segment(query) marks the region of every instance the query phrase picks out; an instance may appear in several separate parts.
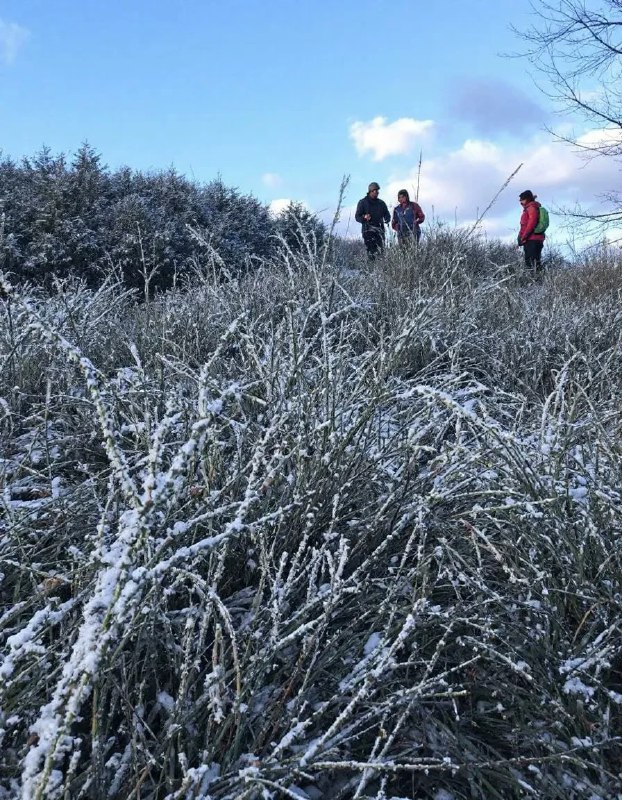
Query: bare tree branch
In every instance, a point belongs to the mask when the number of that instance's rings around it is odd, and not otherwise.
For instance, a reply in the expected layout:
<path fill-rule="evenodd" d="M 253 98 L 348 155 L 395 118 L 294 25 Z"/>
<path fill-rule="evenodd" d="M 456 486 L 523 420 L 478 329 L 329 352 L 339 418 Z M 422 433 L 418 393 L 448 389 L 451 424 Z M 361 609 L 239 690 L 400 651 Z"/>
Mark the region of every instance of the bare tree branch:
<path fill-rule="evenodd" d="M 571 144 L 587 157 L 605 157 L 611 159 L 614 172 L 622 169 L 622 34 L 622 0 L 531 0 L 530 4 L 537 21 L 524 30 L 514 30 L 527 44 L 527 48 L 522 54 L 533 66 L 537 74 L 544 78 L 543 84 L 538 86 L 563 112 L 578 114 L 593 128 L 592 135 L 576 135 L 551 131 L 559 141 Z M 619 192 L 613 191 L 603 198 L 612 210 L 599 214 L 583 212 L 566 212 L 569 217 L 586 220 L 602 227 L 621 224 L 622 220 L 622 198 Z"/>

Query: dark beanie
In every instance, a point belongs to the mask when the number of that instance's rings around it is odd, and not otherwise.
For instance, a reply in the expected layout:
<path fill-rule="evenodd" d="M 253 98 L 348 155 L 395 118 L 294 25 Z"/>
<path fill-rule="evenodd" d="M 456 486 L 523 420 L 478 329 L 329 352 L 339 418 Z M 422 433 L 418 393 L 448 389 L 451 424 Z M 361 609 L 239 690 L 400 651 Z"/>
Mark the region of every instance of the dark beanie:
<path fill-rule="evenodd" d="M 518 199 L 522 200 L 533 201 L 536 197 L 531 190 L 526 190 L 522 192 L 521 192 Z"/>

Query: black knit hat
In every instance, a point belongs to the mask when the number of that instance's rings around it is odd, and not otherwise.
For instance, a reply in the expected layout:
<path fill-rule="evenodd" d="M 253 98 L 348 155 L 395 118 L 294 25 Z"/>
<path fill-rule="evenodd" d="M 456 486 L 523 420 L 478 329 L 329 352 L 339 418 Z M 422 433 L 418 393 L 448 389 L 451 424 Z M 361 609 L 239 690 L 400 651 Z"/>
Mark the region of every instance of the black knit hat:
<path fill-rule="evenodd" d="M 536 197 L 531 190 L 526 190 L 522 192 L 521 192 L 519 196 L 519 200 L 524 200 L 531 201 L 535 200 Z"/>

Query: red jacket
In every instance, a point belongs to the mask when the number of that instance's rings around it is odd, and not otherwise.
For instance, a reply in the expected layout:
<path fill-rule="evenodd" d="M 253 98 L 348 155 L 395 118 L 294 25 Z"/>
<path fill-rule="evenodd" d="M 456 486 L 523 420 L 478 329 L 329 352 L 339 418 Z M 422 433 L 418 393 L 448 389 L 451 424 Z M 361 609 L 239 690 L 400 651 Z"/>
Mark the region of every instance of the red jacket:
<path fill-rule="evenodd" d="M 532 233 L 538 224 L 540 203 L 534 200 L 525 205 L 521 216 L 519 238 L 522 243 L 528 240 L 535 241 L 544 241 L 545 237 L 544 233 Z"/>

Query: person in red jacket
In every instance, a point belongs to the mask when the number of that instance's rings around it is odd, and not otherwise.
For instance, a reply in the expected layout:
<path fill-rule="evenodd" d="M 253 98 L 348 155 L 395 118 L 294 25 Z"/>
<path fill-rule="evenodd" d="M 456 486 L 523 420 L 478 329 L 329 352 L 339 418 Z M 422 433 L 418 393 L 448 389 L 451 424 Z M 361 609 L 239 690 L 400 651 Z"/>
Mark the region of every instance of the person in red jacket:
<path fill-rule="evenodd" d="M 523 209 L 520 221 L 520 229 L 518 237 L 518 246 L 524 248 L 525 265 L 530 270 L 534 270 L 537 276 L 543 272 L 541 261 L 542 250 L 546 234 L 534 232 L 538 224 L 540 204 L 531 190 L 525 190 L 519 194 L 519 201 Z"/>
<path fill-rule="evenodd" d="M 406 245 L 414 241 L 418 242 L 421 235 L 420 224 L 424 222 L 425 216 L 419 204 L 410 200 L 408 191 L 404 189 L 399 191 L 397 196 L 398 204 L 393 211 L 391 226 L 397 233 L 398 241 L 400 245 Z"/>

